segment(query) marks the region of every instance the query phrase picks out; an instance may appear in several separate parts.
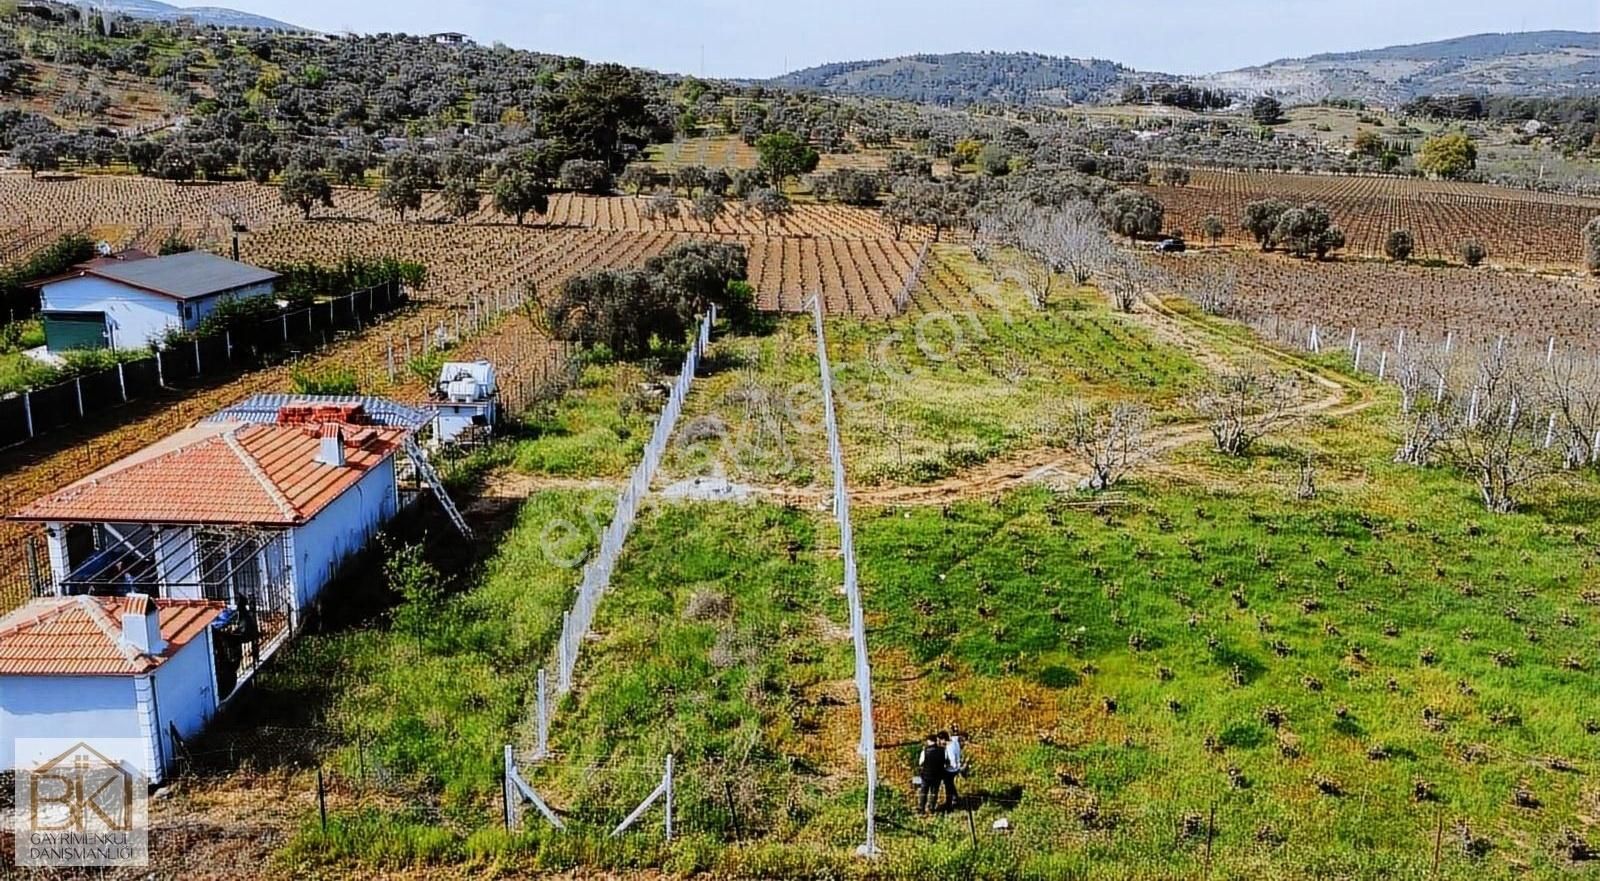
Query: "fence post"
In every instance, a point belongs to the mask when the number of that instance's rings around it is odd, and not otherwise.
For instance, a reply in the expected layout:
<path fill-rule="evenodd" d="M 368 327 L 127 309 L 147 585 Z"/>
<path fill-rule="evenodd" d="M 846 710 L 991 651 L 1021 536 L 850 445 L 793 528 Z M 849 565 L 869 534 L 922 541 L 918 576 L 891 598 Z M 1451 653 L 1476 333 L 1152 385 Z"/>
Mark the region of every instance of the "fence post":
<path fill-rule="evenodd" d="M 193 341 L 193 349 L 196 377 L 199 378 L 202 374 L 202 367 L 199 340 L 197 336 Z"/>
<path fill-rule="evenodd" d="M 289 338 L 289 334 L 287 328 L 287 313 L 284 313 L 282 317 L 282 338 L 284 342 L 287 342 Z"/>
<path fill-rule="evenodd" d="M 671 842 L 673 838 L 674 804 L 673 800 L 674 792 L 674 759 L 673 754 L 669 753 L 666 758 L 665 775 L 665 836 L 667 841 Z"/>
<path fill-rule="evenodd" d="M 225 348 L 226 359 L 231 363 L 232 361 L 232 353 L 233 349 L 231 341 L 231 330 L 224 330 Z"/>
<path fill-rule="evenodd" d="M 24 412 L 28 435 L 31 438 L 35 436 L 34 424 L 31 407 L 31 390 L 23 392 L 23 398 Z"/>
<path fill-rule="evenodd" d="M 126 403 L 128 399 L 126 386 L 124 366 L 123 362 L 118 361 L 116 366 L 121 397 L 122 402 Z"/>
<path fill-rule="evenodd" d="M 540 667 L 537 674 L 536 713 L 536 746 L 535 759 L 542 760 L 547 756 L 548 714 L 546 685 L 547 679 L 546 670 Z"/>
<path fill-rule="evenodd" d="M 322 766 L 319 763 L 317 771 L 317 790 L 320 820 L 322 832 L 326 833 L 327 826 L 326 797 L 323 772 Z"/>
<path fill-rule="evenodd" d="M 85 413 L 81 381 L 81 376 L 75 376 L 74 380 L 77 408 L 80 419 L 84 419 Z"/>
<path fill-rule="evenodd" d="M 387 370 L 389 382 L 393 383 L 395 379 L 395 370 L 394 347 L 392 338 L 388 341 L 387 348 Z"/>
<path fill-rule="evenodd" d="M 515 812 L 516 808 L 513 800 L 513 791 L 514 785 L 512 777 L 514 769 L 514 757 L 512 745 L 508 744 L 504 746 L 504 757 L 502 786 L 503 818 L 504 827 L 508 830 L 514 828 Z"/>
<path fill-rule="evenodd" d="M 164 350 L 157 349 L 155 353 L 155 359 L 157 371 L 158 387 L 165 389 L 166 387 L 164 379 L 164 369 L 163 358 Z"/>

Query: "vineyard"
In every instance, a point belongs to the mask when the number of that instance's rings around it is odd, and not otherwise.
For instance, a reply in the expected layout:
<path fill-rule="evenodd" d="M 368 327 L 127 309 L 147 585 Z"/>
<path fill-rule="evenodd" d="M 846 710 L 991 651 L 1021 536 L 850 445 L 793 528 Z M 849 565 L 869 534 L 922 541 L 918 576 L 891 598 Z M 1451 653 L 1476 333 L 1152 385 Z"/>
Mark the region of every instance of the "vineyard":
<path fill-rule="evenodd" d="M 1369 331 L 1422 333 L 1439 339 L 1449 334 L 1459 341 L 1490 339 L 1503 335 L 1542 347 L 1552 336 L 1561 344 L 1591 349 L 1600 325 L 1600 292 L 1591 280 L 1551 279 L 1523 273 L 1451 268 L 1430 268 L 1371 262 L 1316 263 L 1238 253 L 1201 255 L 1190 259 L 1159 262 L 1175 290 L 1224 290 L 1234 312 L 1242 318 L 1265 316 L 1320 324 L 1326 334 L 1346 331 L 1353 326 Z"/>
<path fill-rule="evenodd" d="M 1215 214 L 1227 225 L 1226 242 L 1251 246 L 1255 244 L 1240 224 L 1247 203 L 1270 198 L 1325 204 L 1346 234 L 1351 254 L 1381 255 L 1385 236 L 1394 229 L 1408 229 L 1416 237 L 1415 259 L 1458 260 L 1457 249 L 1465 239 L 1476 238 L 1486 246 L 1490 263 L 1527 266 L 1571 267 L 1581 263 L 1580 232 L 1585 223 L 1600 213 L 1600 200 L 1500 188 L 1487 185 L 1390 177 L 1326 176 L 1212 171 L 1196 170 L 1186 187 L 1147 187 L 1166 207 L 1166 225 L 1199 240 L 1202 218 Z"/>

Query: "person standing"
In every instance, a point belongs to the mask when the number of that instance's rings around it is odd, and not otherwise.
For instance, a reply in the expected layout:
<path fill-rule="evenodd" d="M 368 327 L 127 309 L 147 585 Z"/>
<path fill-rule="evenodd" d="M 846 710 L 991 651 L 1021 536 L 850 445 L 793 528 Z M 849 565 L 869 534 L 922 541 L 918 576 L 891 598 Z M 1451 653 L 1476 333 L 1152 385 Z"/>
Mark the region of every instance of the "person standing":
<path fill-rule="evenodd" d="M 918 813 L 925 814 L 937 807 L 937 801 L 944 776 L 945 762 L 945 751 L 935 735 L 929 734 L 918 756 L 918 775 L 916 779 L 918 786 Z"/>
<path fill-rule="evenodd" d="M 964 769 L 962 750 L 959 735 L 954 735 L 941 731 L 939 738 L 943 749 L 944 773 L 941 779 L 945 794 L 944 807 L 953 810 L 957 805 L 959 798 L 956 782 L 956 778 Z"/>

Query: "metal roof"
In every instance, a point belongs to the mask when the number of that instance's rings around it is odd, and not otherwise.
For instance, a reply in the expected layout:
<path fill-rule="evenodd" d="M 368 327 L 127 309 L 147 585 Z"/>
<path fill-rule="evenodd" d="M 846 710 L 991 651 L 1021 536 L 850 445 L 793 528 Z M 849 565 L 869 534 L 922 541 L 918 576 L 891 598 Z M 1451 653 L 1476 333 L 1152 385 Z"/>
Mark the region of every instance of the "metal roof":
<path fill-rule="evenodd" d="M 104 278 L 179 299 L 190 299 L 221 294 L 271 281 L 279 277 L 275 272 L 224 258 L 204 251 L 191 251 L 157 258 L 115 261 L 94 261 L 83 266 L 82 273 Z"/>
<path fill-rule="evenodd" d="M 201 423 L 238 422 L 258 424 L 274 424 L 278 422 L 280 412 L 285 406 L 361 404 L 370 423 L 378 426 L 404 428 L 410 431 L 418 431 L 432 420 L 432 413 L 383 398 L 359 396 L 272 394 L 258 394 L 242 400 L 203 419 Z"/>

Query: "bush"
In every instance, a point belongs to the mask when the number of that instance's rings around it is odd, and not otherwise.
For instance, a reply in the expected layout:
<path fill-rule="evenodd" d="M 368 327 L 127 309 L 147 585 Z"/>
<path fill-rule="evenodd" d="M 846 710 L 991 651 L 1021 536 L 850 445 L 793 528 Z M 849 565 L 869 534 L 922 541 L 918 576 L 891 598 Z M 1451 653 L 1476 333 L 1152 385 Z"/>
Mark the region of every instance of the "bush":
<path fill-rule="evenodd" d="M 1470 238 L 1461 243 L 1458 250 L 1464 262 L 1470 267 L 1478 267 L 1487 256 L 1486 248 L 1478 239 Z"/>
<path fill-rule="evenodd" d="M 340 367 L 329 367 L 308 371 L 297 368 L 291 371 L 291 386 L 296 394 L 311 395 L 353 395 L 359 392 L 358 378 L 352 369 Z"/>
<path fill-rule="evenodd" d="M 1397 229 L 1392 231 L 1386 236 L 1384 244 L 1384 252 L 1391 260 L 1402 261 L 1408 260 L 1413 252 L 1415 244 L 1414 236 L 1410 231 L 1403 229 Z"/>

